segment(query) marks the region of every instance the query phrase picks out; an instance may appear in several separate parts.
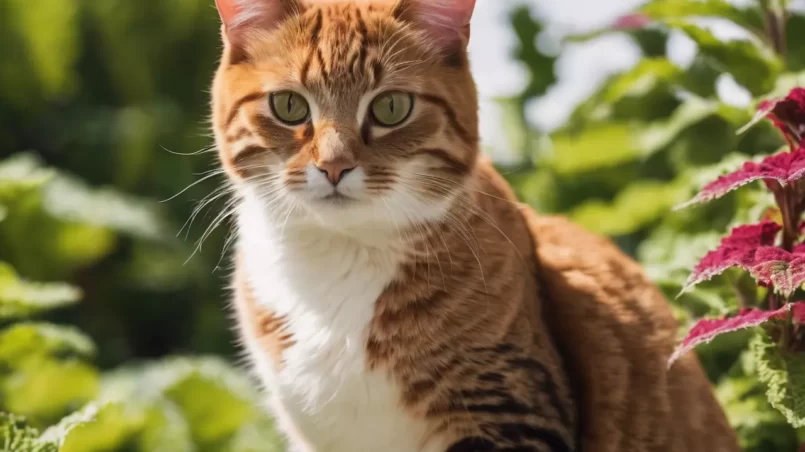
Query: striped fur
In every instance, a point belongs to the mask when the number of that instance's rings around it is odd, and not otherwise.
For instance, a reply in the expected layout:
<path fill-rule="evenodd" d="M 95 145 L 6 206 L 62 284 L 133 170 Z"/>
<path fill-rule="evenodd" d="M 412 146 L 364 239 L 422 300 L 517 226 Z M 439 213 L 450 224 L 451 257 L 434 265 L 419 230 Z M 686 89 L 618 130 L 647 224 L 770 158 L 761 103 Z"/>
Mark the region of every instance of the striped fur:
<path fill-rule="evenodd" d="M 518 203 L 506 183 L 478 153 L 478 102 L 465 51 L 473 0 L 324 1 L 305 3 L 294 0 L 218 0 L 225 48 L 213 87 L 213 123 L 221 162 L 238 195 L 238 251 L 234 287 L 238 326 L 259 378 L 268 386 L 270 404 L 294 451 L 361 452 L 580 451 L 737 451 L 736 441 L 694 356 L 685 359 L 669 373 L 664 365 L 673 345 L 676 327 L 664 299 L 635 263 L 609 243 L 560 219 L 539 217 Z M 380 127 L 370 120 L 371 100 L 387 90 L 413 94 L 414 112 L 398 127 Z M 305 97 L 310 107 L 310 121 L 290 127 L 275 118 L 267 102 L 270 93 L 290 89 Z M 337 160 L 356 163 L 334 187 L 320 168 Z"/>

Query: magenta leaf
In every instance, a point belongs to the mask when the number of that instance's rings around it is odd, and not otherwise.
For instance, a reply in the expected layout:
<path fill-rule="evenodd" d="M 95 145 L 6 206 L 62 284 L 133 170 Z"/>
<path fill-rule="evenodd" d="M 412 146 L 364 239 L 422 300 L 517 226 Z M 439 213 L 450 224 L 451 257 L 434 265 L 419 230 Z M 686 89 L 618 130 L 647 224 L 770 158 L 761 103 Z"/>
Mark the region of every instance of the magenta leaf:
<path fill-rule="evenodd" d="M 775 311 L 765 311 L 757 309 L 744 309 L 733 317 L 717 319 L 702 319 L 694 325 L 669 359 L 668 363 L 669 367 L 682 356 L 700 344 L 707 343 L 720 335 L 760 325 L 772 319 L 786 319 L 790 310 L 794 319 L 805 317 L 805 302 L 790 303 Z"/>
<path fill-rule="evenodd" d="M 799 144 L 805 142 L 805 88 L 794 88 L 786 98 L 767 101 L 760 104 L 760 111 L 765 111 L 768 118 L 788 137 L 792 138 L 795 144 Z"/>
<path fill-rule="evenodd" d="M 644 28 L 652 23 L 652 19 L 648 15 L 640 13 L 636 13 L 627 15 L 618 18 L 613 25 L 612 28 L 618 30 L 631 30 Z"/>
<path fill-rule="evenodd" d="M 740 265 L 748 269 L 751 275 L 760 282 L 773 285 L 777 292 L 788 297 L 805 282 L 805 254 L 799 253 L 790 253 L 782 249 L 774 247 L 762 247 L 757 249 L 752 256 L 747 256 L 747 260 L 743 261 Z"/>
<path fill-rule="evenodd" d="M 753 256 L 756 249 L 760 247 L 773 245 L 777 234 L 781 229 L 780 224 L 767 220 L 759 224 L 742 226 L 734 228 L 729 235 L 722 240 L 720 246 L 716 249 L 707 253 L 693 271 L 682 290 L 683 293 L 698 284 L 722 273 L 730 267 L 742 265 L 747 262 L 754 264 Z"/>
<path fill-rule="evenodd" d="M 697 203 L 709 201 L 720 197 L 731 191 L 757 180 L 775 181 L 781 184 L 789 184 L 798 180 L 805 175 L 805 147 L 801 147 L 793 152 L 785 152 L 769 156 L 760 162 L 746 162 L 741 169 L 720 177 L 715 181 L 708 184 L 691 200 L 678 207 L 683 208 Z"/>
<path fill-rule="evenodd" d="M 758 107 L 758 111 L 752 120 L 737 132 L 740 134 L 749 129 L 764 118 L 770 119 L 778 129 L 784 133 L 791 143 L 797 145 L 801 143 L 805 143 L 805 88 L 793 88 L 785 98 L 767 100 L 760 103 Z"/>

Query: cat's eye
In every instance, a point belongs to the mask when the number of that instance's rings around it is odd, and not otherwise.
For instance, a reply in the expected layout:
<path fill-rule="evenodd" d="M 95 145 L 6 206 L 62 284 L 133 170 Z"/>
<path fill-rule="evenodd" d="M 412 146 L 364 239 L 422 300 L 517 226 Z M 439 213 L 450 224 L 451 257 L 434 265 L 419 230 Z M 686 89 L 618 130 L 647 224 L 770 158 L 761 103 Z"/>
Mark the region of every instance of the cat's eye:
<path fill-rule="evenodd" d="M 270 94 L 269 102 L 274 116 L 288 125 L 298 125 L 307 121 L 310 114 L 310 108 L 304 97 L 298 93 L 291 91 L 282 91 Z"/>
<path fill-rule="evenodd" d="M 394 127 L 404 122 L 410 115 L 413 109 L 414 99 L 411 94 L 402 92 L 388 92 L 380 95 L 374 99 L 370 107 L 372 118 L 376 124 L 385 127 Z"/>

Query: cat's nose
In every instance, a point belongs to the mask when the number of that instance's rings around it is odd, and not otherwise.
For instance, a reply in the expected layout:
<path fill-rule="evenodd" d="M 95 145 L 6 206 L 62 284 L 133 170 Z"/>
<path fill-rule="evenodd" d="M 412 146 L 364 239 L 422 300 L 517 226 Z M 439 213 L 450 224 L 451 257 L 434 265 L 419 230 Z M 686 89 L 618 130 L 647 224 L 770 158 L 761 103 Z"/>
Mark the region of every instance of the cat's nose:
<path fill-rule="evenodd" d="M 330 161 L 320 162 L 316 164 L 316 167 L 326 176 L 333 186 L 336 186 L 350 171 L 354 170 L 357 166 L 353 161 L 345 159 L 338 159 Z"/>

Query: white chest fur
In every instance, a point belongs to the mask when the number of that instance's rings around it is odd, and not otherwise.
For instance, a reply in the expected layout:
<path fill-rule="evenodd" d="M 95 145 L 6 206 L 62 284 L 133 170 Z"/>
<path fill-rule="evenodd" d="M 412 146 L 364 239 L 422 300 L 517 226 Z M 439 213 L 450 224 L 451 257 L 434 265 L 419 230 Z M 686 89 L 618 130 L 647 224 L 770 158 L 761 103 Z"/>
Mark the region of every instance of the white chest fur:
<path fill-rule="evenodd" d="M 396 253 L 367 246 L 352 238 L 320 231 L 316 233 L 297 231 L 270 224 L 258 202 L 245 201 L 239 213 L 239 245 L 248 278 L 258 303 L 287 320 L 287 332 L 293 335 L 293 345 L 283 351 L 283 364 L 278 370 L 253 340 L 246 340 L 256 369 L 268 388 L 280 423 L 288 430 L 296 431 L 310 443 L 308 447 L 316 452 L 403 452 L 427 450 L 422 443 L 426 435 L 424 426 L 407 415 L 399 404 L 400 391 L 383 372 L 369 371 L 366 366 L 366 343 L 369 324 L 373 316 L 375 302 L 394 275 L 399 261 Z"/>

